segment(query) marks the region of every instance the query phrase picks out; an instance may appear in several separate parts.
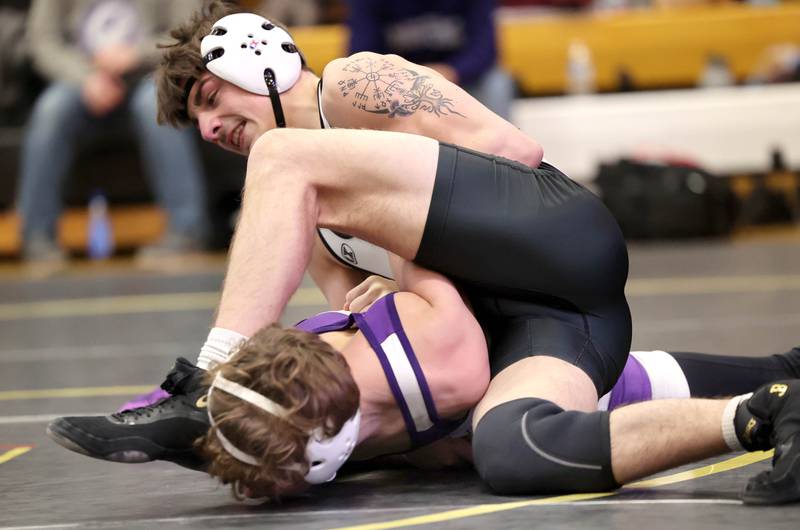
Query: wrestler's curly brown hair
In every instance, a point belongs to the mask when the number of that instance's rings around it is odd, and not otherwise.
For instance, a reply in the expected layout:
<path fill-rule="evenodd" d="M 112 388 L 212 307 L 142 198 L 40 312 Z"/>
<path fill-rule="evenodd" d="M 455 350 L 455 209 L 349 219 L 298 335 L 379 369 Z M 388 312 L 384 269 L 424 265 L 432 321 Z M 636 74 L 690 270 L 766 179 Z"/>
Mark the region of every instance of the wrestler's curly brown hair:
<path fill-rule="evenodd" d="M 213 0 L 192 16 L 189 21 L 171 30 L 170 35 L 176 42 L 158 46 L 164 50 L 155 75 L 157 89 L 158 111 L 157 119 L 159 124 L 169 124 L 176 128 L 192 124 L 187 113 L 186 89 L 188 81 L 196 81 L 206 71 L 200 52 L 200 45 L 202 38 L 209 34 L 215 22 L 227 15 L 243 12 L 254 12 L 254 10 L 246 10 L 233 2 L 222 0 Z M 264 13 L 259 13 L 267 18 L 278 27 L 287 29 L 282 23 Z M 304 70 L 309 70 L 303 53 L 298 50 Z"/>
<path fill-rule="evenodd" d="M 219 373 L 229 380 L 256 391 L 289 410 L 288 420 L 279 418 L 219 389 L 214 390 L 209 401 L 209 410 L 217 424 L 198 443 L 200 451 L 210 464 L 208 472 L 225 484 L 242 485 L 248 488 L 253 496 L 277 500 L 283 495 L 300 492 L 308 487 L 303 478 L 308 471 L 305 451 L 310 431 L 321 426 L 326 436 L 335 435 L 359 407 L 359 391 L 344 357 L 315 334 L 270 324 L 245 342 L 226 363 L 219 365 L 208 374 L 208 384 Z M 220 429 L 225 437 L 238 449 L 256 458 L 261 465 L 255 466 L 241 462 L 225 450 L 216 434 L 215 429 Z"/>

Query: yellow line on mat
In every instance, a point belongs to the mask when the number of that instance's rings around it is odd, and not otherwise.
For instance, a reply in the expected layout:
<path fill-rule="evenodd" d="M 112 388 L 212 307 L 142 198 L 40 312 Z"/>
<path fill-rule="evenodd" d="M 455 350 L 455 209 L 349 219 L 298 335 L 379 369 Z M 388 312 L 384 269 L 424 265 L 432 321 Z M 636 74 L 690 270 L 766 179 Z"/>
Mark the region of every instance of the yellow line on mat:
<path fill-rule="evenodd" d="M 216 307 L 220 296 L 218 292 L 195 292 L 191 293 L 170 293 L 66 299 L 0 304 L 0 321 L 11 321 L 27 319 L 85 316 L 98 316 L 116 314 L 159 313 L 181 311 L 210 310 Z M 791 291 L 800 290 L 800 275 L 765 275 L 761 276 L 682 277 L 643 279 L 630 279 L 626 289 L 627 296 L 687 295 Z M 320 291 L 312 287 L 298 289 L 288 305 L 295 307 L 324 306 L 326 302 Z"/>
<path fill-rule="evenodd" d="M 0 304 L 0 321 L 8 321 L 37 318 L 47 318 L 85 316 L 98 316 L 114 314 L 158 313 L 179 311 L 210 310 L 216 307 L 220 296 L 219 292 L 196 292 L 188 293 L 153 294 L 50 300 L 46 301 Z M 309 306 L 325 304 L 325 299 L 317 288 L 300 288 L 290 301 L 289 306 Z"/>
<path fill-rule="evenodd" d="M 492 504 L 486 504 L 432 514 L 413 517 L 392 521 L 337 528 L 336 530 L 378 530 L 430 524 L 483 515 L 541 504 L 550 504 L 570 502 L 581 500 L 588 500 L 616 495 L 613 491 L 604 493 L 577 494 L 541 499 Z"/>
<path fill-rule="evenodd" d="M 765 452 L 762 451 L 747 453 L 713 464 L 690 470 L 674 474 L 627 484 L 623 489 L 628 488 L 650 488 L 672 484 L 703 477 L 739 468 L 771 458 L 773 454 L 772 450 Z"/>
<path fill-rule="evenodd" d="M 70 398 L 93 397 L 114 396 L 133 395 L 145 393 L 153 389 L 153 385 L 147 386 L 119 386 L 97 387 L 71 388 L 52 389 L 26 390 L 0 391 L 0 401 L 58 398 Z"/>
<path fill-rule="evenodd" d="M 0 464 L 5 463 L 21 455 L 26 453 L 32 449 L 32 447 L 26 446 L 18 447 L 13 449 L 9 450 L 2 454 L 0 454 Z"/>
<path fill-rule="evenodd" d="M 626 291 L 627 296 L 712 294 L 793 291 L 800 290 L 800 275 L 749 275 L 747 276 L 677 277 L 648 279 L 642 278 L 628 280 Z"/>
<path fill-rule="evenodd" d="M 72 316 L 91 316 L 128 313 L 150 313 L 189 310 L 206 310 L 216 304 L 219 299 L 218 293 L 200 293 L 157 294 L 50 300 L 35 302 L 0 304 L 0 320 L 15 320 L 35 318 L 50 318 Z"/>
<path fill-rule="evenodd" d="M 772 457 L 772 451 L 749 453 L 728 459 L 721 462 L 667 476 L 631 483 L 621 490 L 613 492 L 578 494 L 565 495 L 538 499 L 491 504 L 478 505 L 470 507 L 391 521 L 337 528 L 334 530 L 378 530 L 430 524 L 489 514 L 532 506 L 557 504 L 596 499 L 615 495 L 629 488 L 651 488 L 690 480 L 738 468 L 767 459 Z"/>

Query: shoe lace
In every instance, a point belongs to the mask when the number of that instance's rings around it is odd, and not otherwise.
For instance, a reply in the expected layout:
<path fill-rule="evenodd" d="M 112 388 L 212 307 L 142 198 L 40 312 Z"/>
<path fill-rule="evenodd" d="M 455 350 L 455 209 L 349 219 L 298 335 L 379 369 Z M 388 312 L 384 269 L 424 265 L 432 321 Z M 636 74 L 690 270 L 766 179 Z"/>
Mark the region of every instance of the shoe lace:
<path fill-rule="evenodd" d="M 170 393 L 171 395 L 152 404 L 141 407 L 118 412 L 111 415 L 115 419 L 123 422 L 130 419 L 138 419 L 144 417 L 149 417 L 157 410 L 163 410 L 166 408 L 171 408 L 179 395 L 186 394 L 187 388 L 196 373 L 198 369 L 182 358 L 179 358 L 175 365 L 166 376 L 165 381 L 161 384 L 161 388 Z"/>
<path fill-rule="evenodd" d="M 138 419 L 144 417 L 149 418 L 157 409 L 162 410 L 172 406 L 172 401 L 176 398 L 173 396 L 169 396 L 152 404 L 137 408 L 130 409 L 112 414 L 111 417 L 123 422 L 129 419 Z"/>

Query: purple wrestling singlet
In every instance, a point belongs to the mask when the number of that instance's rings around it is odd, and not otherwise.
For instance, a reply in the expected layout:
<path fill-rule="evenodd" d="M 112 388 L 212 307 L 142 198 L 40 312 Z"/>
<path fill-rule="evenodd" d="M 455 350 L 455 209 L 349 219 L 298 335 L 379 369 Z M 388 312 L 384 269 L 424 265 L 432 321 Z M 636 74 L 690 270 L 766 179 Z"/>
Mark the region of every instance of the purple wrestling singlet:
<path fill-rule="evenodd" d="M 376 301 L 365 313 L 350 313 L 342 311 L 324 312 L 304 320 L 294 326 L 298 329 L 314 333 L 337 331 L 356 327 L 362 332 L 378 358 L 403 418 L 413 447 L 417 447 L 431 443 L 446 436 L 456 429 L 464 420 L 452 421 L 441 419 L 438 415 L 426 378 L 413 349 L 403 329 L 394 301 L 394 292 Z"/>

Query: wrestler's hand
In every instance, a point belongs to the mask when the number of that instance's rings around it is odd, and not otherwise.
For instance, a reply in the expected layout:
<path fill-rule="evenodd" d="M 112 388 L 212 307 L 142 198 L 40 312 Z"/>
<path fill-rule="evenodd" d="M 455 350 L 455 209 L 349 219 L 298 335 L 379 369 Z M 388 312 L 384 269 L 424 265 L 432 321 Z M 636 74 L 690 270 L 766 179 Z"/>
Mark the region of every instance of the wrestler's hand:
<path fill-rule="evenodd" d="M 125 88 L 120 82 L 111 76 L 99 71 L 95 71 L 88 76 L 84 82 L 82 89 L 82 99 L 87 108 L 92 115 L 100 117 L 105 115 L 121 104 L 125 96 Z"/>
<path fill-rule="evenodd" d="M 461 468 L 470 466 L 472 463 L 472 452 L 470 443 L 465 438 L 444 438 L 432 444 L 413 451 L 404 455 L 407 462 L 413 466 L 421 469 L 432 470 L 437 470 L 447 468 Z"/>
<path fill-rule="evenodd" d="M 133 47 L 126 45 L 114 45 L 103 48 L 94 55 L 94 63 L 97 69 L 104 72 L 108 75 L 116 77 L 121 77 L 139 66 L 141 62 L 141 58 L 137 50 Z"/>
<path fill-rule="evenodd" d="M 377 275 L 372 275 L 348 292 L 345 297 L 344 310 L 355 312 L 362 312 L 368 309 L 374 302 L 392 292 L 399 291 L 397 284 L 393 281 Z"/>

